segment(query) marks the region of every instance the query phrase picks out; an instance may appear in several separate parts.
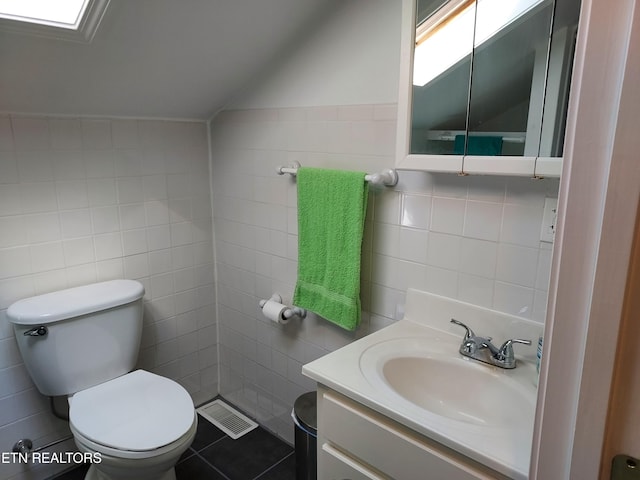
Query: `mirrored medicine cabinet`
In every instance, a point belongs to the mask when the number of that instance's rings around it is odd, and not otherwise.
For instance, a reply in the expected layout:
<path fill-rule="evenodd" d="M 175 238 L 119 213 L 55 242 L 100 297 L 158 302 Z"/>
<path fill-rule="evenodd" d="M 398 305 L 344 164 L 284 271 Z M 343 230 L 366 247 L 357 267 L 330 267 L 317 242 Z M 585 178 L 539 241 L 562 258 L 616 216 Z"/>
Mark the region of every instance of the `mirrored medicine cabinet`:
<path fill-rule="evenodd" d="M 400 90 L 398 116 L 397 168 L 401 169 L 478 174 L 517 175 L 540 177 L 560 176 L 569 93 L 581 0 L 403 0 Z"/>

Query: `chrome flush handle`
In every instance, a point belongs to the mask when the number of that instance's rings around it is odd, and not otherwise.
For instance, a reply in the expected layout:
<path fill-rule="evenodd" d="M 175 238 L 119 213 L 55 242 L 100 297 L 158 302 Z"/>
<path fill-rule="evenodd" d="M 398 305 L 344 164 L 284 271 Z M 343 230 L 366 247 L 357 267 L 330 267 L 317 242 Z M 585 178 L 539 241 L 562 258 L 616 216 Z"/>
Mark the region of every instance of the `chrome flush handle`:
<path fill-rule="evenodd" d="M 28 330 L 23 333 L 24 336 L 31 336 L 38 337 L 47 335 L 48 331 L 47 327 L 42 325 L 41 326 L 35 327 Z"/>

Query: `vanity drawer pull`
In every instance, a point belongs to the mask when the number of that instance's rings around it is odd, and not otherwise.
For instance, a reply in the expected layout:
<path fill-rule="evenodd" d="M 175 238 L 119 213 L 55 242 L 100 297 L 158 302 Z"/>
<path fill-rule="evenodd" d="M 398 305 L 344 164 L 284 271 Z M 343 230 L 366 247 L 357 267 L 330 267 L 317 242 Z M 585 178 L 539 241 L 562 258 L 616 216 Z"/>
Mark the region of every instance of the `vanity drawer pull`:
<path fill-rule="evenodd" d="M 389 477 L 381 476 L 340 451 L 328 443 L 323 443 L 322 449 L 324 472 L 324 476 L 332 480 L 389 480 Z"/>

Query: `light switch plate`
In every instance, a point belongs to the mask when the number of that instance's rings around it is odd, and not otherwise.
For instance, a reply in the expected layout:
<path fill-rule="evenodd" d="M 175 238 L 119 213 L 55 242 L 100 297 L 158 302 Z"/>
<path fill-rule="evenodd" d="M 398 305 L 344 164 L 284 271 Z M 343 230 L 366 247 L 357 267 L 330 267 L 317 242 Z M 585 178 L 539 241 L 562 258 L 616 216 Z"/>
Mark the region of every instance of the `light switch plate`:
<path fill-rule="evenodd" d="M 558 200 L 555 198 L 547 197 L 545 199 L 542 223 L 540 237 L 541 242 L 547 242 L 551 243 L 554 241 L 556 228 L 557 216 L 557 206 Z"/>

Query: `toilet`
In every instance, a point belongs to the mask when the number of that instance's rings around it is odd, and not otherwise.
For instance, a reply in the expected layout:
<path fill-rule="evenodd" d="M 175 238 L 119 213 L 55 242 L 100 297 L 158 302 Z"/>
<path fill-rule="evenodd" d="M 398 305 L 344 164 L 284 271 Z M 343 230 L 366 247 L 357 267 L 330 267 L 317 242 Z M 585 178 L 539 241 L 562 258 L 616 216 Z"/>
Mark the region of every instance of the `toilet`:
<path fill-rule="evenodd" d="M 175 464 L 194 439 L 197 426 L 197 417 L 191 397 L 185 389 L 173 380 L 142 370 L 135 370 L 142 330 L 144 288 L 141 283 L 131 280 L 112 280 L 68 289 L 24 299 L 13 303 L 6 312 L 13 326 L 18 346 L 26 367 L 38 390 L 45 396 L 67 395 L 69 403 L 69 423 L 77 448 L 95 460 L 86 475 L 87 480 L 116 480 L 125 479 L 148 480 L 175 480 Z"/>

